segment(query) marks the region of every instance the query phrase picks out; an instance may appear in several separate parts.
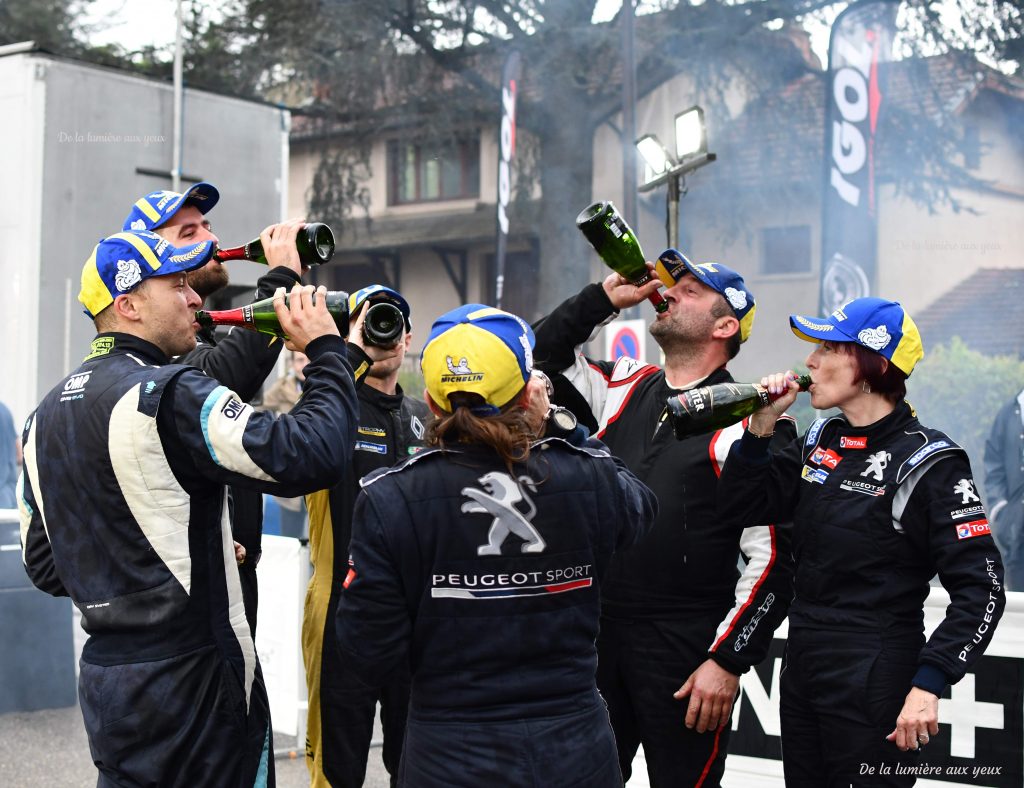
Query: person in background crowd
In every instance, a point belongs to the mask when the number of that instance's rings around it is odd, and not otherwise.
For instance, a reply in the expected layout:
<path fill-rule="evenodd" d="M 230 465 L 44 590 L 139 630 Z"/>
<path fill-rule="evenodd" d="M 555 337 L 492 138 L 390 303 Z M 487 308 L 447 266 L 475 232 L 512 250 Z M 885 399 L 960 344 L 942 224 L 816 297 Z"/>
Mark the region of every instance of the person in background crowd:
<path fill-rule="evenodd" d="M 729 446 L 741 436 L 742 425 L 677 441 L 667 420 L 667 399 L 683 390 L 733 380 L 725 367 L 751 333 L 756 301 L 739 274 L 719 263 L 695 265 L 671 248 L 652 266 L 653 280 L 639 289 L 615 272 L 562 304 L 537 325 L 536 361 L 555 381 L 555 399 L 575 413 L 658 497 L 661 511 L 649 537 L 613 558 L 602 591 L 602 617 L 598 647 L 598 687 L 607 702 L 625 782 L 638 747 L 642 744 L 652 787 L 717 786 L 724 772 L 732 707 L 742 673 L 765 658 L 776 626 L 784 617 L 791 594 L 791 562 L 779 530 L 756 515 L 739 528 L 724 525 L 715 514 L 715 492 Z M 665 369 L 625 357 L 614 361 L 591 361 L 579 351 L 583 343 L 621 310 L 640 303 L 662 284 L 669 310 L 658 314 L 649 331 L 664 352 Z M 780 424 L 778 441 L 796 436 L 792 420 Z M 742 573 L 736 568 L 741 555 L 747 560 Z"/>
<path fill-rule="evenodd" d="M 340 666 L 334 621 L 342 582 L 348 571 L 348 547 L 351 536 L 351 518 L 361 479 L 372 471 L 393 465 L 421 448 L 430 412 L 423 401 L 406 395 L 397 380 L 412 337 L 409 303 L 395 290 L 375 283 L 351 294 L 349 300 L 350 324 L 348 350 L 350 363 L 356 372 L 359 413 L 352 463 L 346 475 L 337 485 L 308 496 L 310 554 L 314 569 L 307 593 L 303 619 L 303 652 L 307 678 L 308 710 L 306 757 L 313 787 L 358 788 L 364 780 L 377 705 L 379 701 L 384 738 L 382 756 L 394 786 L 401 756 L 409 696 L 408 669 L 397 672 L 385 682 L 368 686 Z M 399 308 L 405 327 L 394 346 L 380 347 L 367 342 L 362 329 L 368 308 L 384 301 Z"/>
<path fill-rule="evenodd" d="M 290 351 L 289 360 L 290 371 L 276 380 L 266 391 L 257 409 L 270 411 L 279 414 L 289 413 L 299 399 L 304 378 L 304 369 L 309 360 L 302 352 Z M 307 537 L 305 500 L 302 496 L 289 498 L 273 496 L 273 503 L 277 506 L 279 513 L 281 535 L 303 539 Z"/>
<path fill-rule="evenodd" d="M 1004 405 L 997 414 L 986 442 L 984 455 L 985 487 L 988 498 L 992 532 L 1002 555 L 1007 591 L 1024 591 L 1024 423 L 1022 405 L 1024 394 L 1024 390 L 1012 400 Z M 975 505 L 980 511 L 981 502 L 976 500 Z"/>
<path fill-rule="evenodd" d="M 777 452 L 769 451 L 770 437 L 781 413 L 795 401 L 799 389 L 793 372 L 772 374 L 761 381 L 778 400 L 753 414 L 741 441 L 732 448 L 718 488 L 719 514 L 726 523 L 742 523 L 752 516 L 792 521 L 796 584 L 781 682 L 782 751 L 787 788 L 914 785 L 916 778 L 911 767 L 939 728 L 938 698 L 979 660 L 993 635 L 1005 603 L 1000 557 L 978 496 L 967 454 L 945 434 L 921 424 L 906 400 L 906 380 L 924 353 L 916 324 L 898 303 L 879 298 L 858 298 L 826 318 L 790 316 L 791 328 L 799 338 L 818 344 L 805 361 L 811 376 L 811 406 L 820 410 L 838 408 L 842 415 L 815 421 L 805 435 Z M 923 606 L 936 573 L 951 597 L 944 619 L 925 641 Z M 875 765 L 874 773 L 864 773 L 863 764 Z"/>
<path fill-rule="evenodd" d="M 279 378 L 264 393 L 260 408 L 279 414 L 289 413 L 300 397 L 304 380 L 304 369 L 309 360 L 302 352 L 289 352 L 289 372 Z"/>
<path fill-rule="evenodd" d="M 4 404 L 0 402 L 0 509 L 13 509 L 17 507 L 17 500 L 15 490 L 22 459 L 20 439 L 16 431 L 10 410 Z"/>
<path fill-rule="evenodd" d="M 295 346 L 310 356 L 304 400 L 290 415 L 279 418 L 254 411 L 240 396 L 199 370 L 170 361 L 196 347 L 194 311 L 200 302 L 185 273 L 206 263 L 215 249 L 212 240 L 177 248 L 150 231 L 122 232 L 101 241 L 84 265 L 79 299 L 99 331 L 83 364 L 49 392 L 25 424 L 21 511 L 22 556 L 29 578 L 41 591 L 73 599 L 88 635 L 80 660 L 79 699 L 92 756 L 99 771 L 98 785 L 243 786 L 275 784 L 267 699 L 250 629 L 245 618 L 228 514 L 227 483 L 292 496 L 332 484 L 347 468 L 356 417 L 354 382 L 342 341 L 322 294 L 312 305 L 312 287 L 294 287 L 286 307 L 283 287 L 275 293 L 275 311 Z"/>
<path fill-rule="evenodd" d="M 427 435 L 432 449 L 364 479 L 354 515 L 350 565 L 338 609 L 337 624 L 342 667 L 372 687 L 385 683 L 411 660 L 411 701 L 398 785 L 416 787 L 622 786 L 621 776 L 606 709 L 594 683 L 601 584 L 613 552 L 635 542 L 651 526 L 657 506 L 654 495 L 596 441 L 574 445 L 561 438 L 542 439 L 549 410 L 548 380 L 533 371 L 531 328 L 516 315 L 472 303 L 441 316 L 434 324 L 421 358 L 430 408 L 438 418 Z"/>
<path fill-rule="evenodd" d="M 232 329 L 219 340 L 212 329 L 199 330 L 195 349 L 177 359 L 179 363 L 195 366 L 237 393 L 246 403 L 254 399 L 276 363 L 282 344 L 276 337 L 241 329 Z M 205 215 L 219 202 L 219 192 L 211 183 L 199 182 L 183 193 L 155 191 L 137 200 L 123 223 L 123 231 L 152 231 L 176 246 L 209 241 L 215 246 L 220 243 Z M 254 637 L 257 623 L 258 587 L 256 568 L 262 553 L 261 541 L 263 521 L 262 496 L 251 489 L 231 488 L 231 519 L 241 578 L 247 620 Z M 290 288 L 301 282 L 302 267 L 296 247 L 296 237 L 304 222 L 298 219 L 266 227 L 260 236 L 270 269 L 258 280 L 253 300 L 270 298 L 278 287 Z M 189 284 L 203 301 L 229 285 L 228 267 L 212 257 L 205 265 L 189 272 Z"/>

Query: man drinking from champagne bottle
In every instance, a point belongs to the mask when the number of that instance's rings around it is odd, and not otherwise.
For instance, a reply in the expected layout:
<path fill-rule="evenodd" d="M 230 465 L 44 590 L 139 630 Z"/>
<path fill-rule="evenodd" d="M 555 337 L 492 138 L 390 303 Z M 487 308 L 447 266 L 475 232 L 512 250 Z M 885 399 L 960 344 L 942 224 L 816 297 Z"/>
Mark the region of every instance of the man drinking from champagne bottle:
<path fill-rule="evenodd" d="M 177 249 L 154 233 L 120 232 L 100 242 L 84 265 L 79 299 L 99 332 L 84 363 L 49 392 L 26 423 L 20 501 L 23 560 L 32 583 L 54 596 L 69 596 L 81 612 L 87 639 L 80 662 L 80 704 L 100 785 L 211 786 L 274 785 L 270 721 L 253 639 L 245 618 L 228 517 L 227 483 L 277 495 L 300 495 L 334 484 L 349 464 L 357 411 L 353 376 L 338 329 L 327 310 L 323 290 L 313 304 L 313 287 L 293 287 L 287 307 L 281 287 L 274 307 L 294 346 L 309 357 L 303 398 L 289 415 L 256 412 L 233 392 L 199 370 L 170 362 L 196 346 L 194 311 L 201 301 L 188 284 L 185 273 L 204 264 L 214 251 L 211 240 Z"/>
<path fill-rule="evenodd" d="M 212 329 L 198 331 L 196 348 L 176 360 L 180 363 L 195 366 L 237 393 L 246 403 L 254 398 L 277 363 L 282 344 L 277 338 L 249 331 L 232 331 L 218 341 Z M 184 192 L 155 191 L 137 200 L 123 223 L 123 230 L 149 230 L 178 246 L 208 241 L 218 247 L 219 241 L 205 215 L 219 202 L 219 192 L 211 183 L 199 182 Z M 238 560 L 247 620 L 255 637 L 258 597 L 256 567 L 261 555 L 263 509 L 261 495 L 251 490 L 231 488 L 233 537 L 239 545 Z M 254 300 L 270 298 L 278 287 L 290 288 L 301 281 L 303 270 L 296 247 L 296 238 L 305 221 L 295 219 L 270 225 L 260 234 L 270 269 L 258 279 Z M 229 285 L 228 269 L 214 257 L 200 267 L 188 272 L 188 283 L 203 301 Z"/>
<path fill-rule="evenodd" d="M 716 485 L 729 446 L 742 435 L 742 425 L 677 441 L 667 420 L 666 399 L 682 390 L 733 380 L 725 367 L 749 335 L 755 311 L 754 297 L 739 274 L 720 264 L 693 265 L 674 249 L 666 250 L 650 269 L 657 277 L 639 288 L 616 272 L 566 301 L 535 326 L 537 365 L 555 381 L 555 402 L 571 409 L 659 498 L 659 514 L 647 539 L 615 556 L 602 589 L 602 619 L 598 645 L 597 684 L 608 705 L 624 779 L 628 779 L 639 745 L 643 745 L 651 787 L 717 786 L 723 776 L 730 717 L 741 674 L 766 656 L 773 632 L 784 616 L 791 594 L 792 565 L 775 526 L 752 523 L 741 532 L 721 526 L 716 516 Z M 649 331 L 665 354 L 665 369 L 632 358 L 592 362 L 579 351 L 595 330 L 616 317 L 619 311 L 643 302 L 661 286 L 669 308 L 658 313 Z M 779 423 L 777 441 L 795 438 L 793 422 Z M 741 554 L 747 561 L 742 574 L 736 567 Z"/>

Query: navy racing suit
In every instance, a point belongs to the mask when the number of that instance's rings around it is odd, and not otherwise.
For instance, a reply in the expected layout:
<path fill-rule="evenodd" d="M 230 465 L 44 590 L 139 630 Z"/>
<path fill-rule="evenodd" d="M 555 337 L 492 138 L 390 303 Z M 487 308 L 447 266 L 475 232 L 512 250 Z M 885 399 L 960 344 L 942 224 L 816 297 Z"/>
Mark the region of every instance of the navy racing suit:
<path fill-rule="evenodd" d="M 782 748 L 787 786 L 912 785 L 915 778 L 893 764 L 913 765 L 920 753 L 914 750 L 903 753 L 884 738 L 894 730 L 907 694 L 913 685 L 940 696 L 975 664 L 990 641 L 1004 606 L 1001 563 L 965 452 L 944 434 L 921 425 L 907 403 L 901 401 L 889 415 L 866 427 L 853 427 L 842 416 L 815 422 L 804 437 L 777 453 L 768 453 L 767 442 L 747 433 L 732 451 L 719 485 L 719 511 L 725 520 L 742 521 L 754 511 L 794 522 L 795 596 L 789 612 L 789 632 L 781 683 Z M 923 604 L 936 573 L 951 597 L 945 618 L 925 641 Z M 889 774 L 861 775 L 862 763 L 890 765 Z"/>
<path fill-rule="evenodd" d="M 117 333 L 97 335 L 87 360 L 44 398 L 24 428 L 25 466 L 21 498 L 23 560 L 33 584 L 52 595 L 70 597 L 82 614 L 82 625 L 89 636 L 82 652 L 79 695 L 92 756 L 99 770 L 99 785 L 244 786 L 272 784 L 268 707 L 259 674 L 260 669 L 244 609 L 229 520 L 226 484 L 235 484 L 290 497 L 331 485 L 349 463 L 356 409 L 352 374 L 339 337 L 322 337 L 309 344 L 306 395 L 288 417 L 256 412 L 233 392 L 194 368 L 172 364 L 157 347 L 135 336 Z"/>
<path fill-rule="evenodd" d="M 608 715 L 595 686 L 601 584 L 613 552 L 634 543 L 649 528 L 656 511 L 655 495 L 595 441 L 579 447 L 557 437 L 534 443 L 528 461 L 508 467 L 491 447 L 459 444 L 457 450 L 429 450 L 363 480 L 354 515 L 350 567 L 338 608 L 337 628 L 343 666 L 371 686 L 379 686 L 408 660 L 412 674 L 411 698 L 398 785 L 420 788 L 496 785 L 512 788 L 621 787 L 621 777 Z"/>

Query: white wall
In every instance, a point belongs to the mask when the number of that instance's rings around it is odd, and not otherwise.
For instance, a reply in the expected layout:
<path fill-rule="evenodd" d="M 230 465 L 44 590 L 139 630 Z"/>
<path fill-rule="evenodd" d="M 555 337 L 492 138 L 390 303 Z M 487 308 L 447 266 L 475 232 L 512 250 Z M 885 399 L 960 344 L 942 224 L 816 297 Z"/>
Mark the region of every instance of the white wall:
<path fill-rule="evenodd" d="M 10 289 L 9 325 L 13 336 L 0 363 L 0 396 L 20 423 L 49 389 L 84 357 L 94 331 L 77 300 L 82 265 L 99 239 L 119 230 L 134 201 L 152 190 L 170 187 L 170 178 L 139 173 L 139 169 L 169 172 L 172 162 L 172 89 L 168 83 L 34 53 L 0 55 L 0 169 L 5 175 L 0 196 L 0 270 Z M 189 90 L 184 103 L 183 173 L 217 184 L 222 199 L 209 216 L 225 245 L 246 242 L 267 225 L 280 219 L 282 200 L 282 110 L 267 105 Z M 235 283 L 254 283 L 264 268 L 250 264 L 233 264 L 230 269 Z"/>
<path fill-rule="evenodd" d="M 0 191 L 0 279 L 8 289 L 6 303 L 8 339 L 0 366 L 0 398 L 11 410 L 19 433 L 23 421 L 36 403 L 37 348 L 34 339 L 38 334 L 40 294 L 38 272 L 40 257 L 43 152 L 44 146 L 44 105 L 46 98 L 46 82 L 37 75 L 37 64 L 30 58 L 22 56 L 0 57 L 0 115 L 4 120 L 0 125 L 0 170 L 3 174 L 3 187 Z"/>

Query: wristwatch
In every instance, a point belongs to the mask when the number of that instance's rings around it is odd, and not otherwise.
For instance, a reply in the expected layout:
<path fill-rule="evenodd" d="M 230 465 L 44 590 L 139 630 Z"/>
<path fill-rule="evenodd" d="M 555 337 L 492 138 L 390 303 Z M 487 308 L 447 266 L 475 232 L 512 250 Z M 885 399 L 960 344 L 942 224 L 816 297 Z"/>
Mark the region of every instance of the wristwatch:
<path fill-rule="evenodd" d="M 559 406 L 551 405 L 548 412 L 548 421 L 550 426 L 557 433 L 568 434 L 577 428 L 577 419 L 573 413 L 567 409 Z"/>

